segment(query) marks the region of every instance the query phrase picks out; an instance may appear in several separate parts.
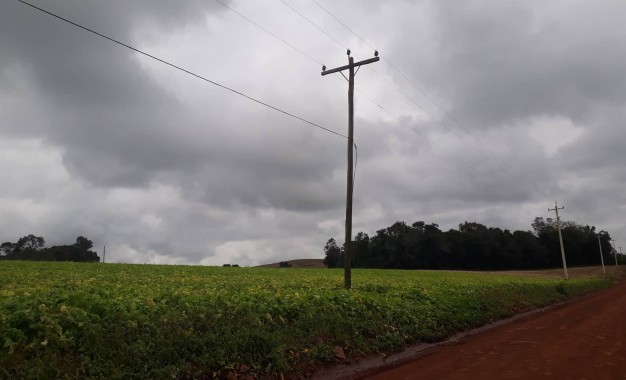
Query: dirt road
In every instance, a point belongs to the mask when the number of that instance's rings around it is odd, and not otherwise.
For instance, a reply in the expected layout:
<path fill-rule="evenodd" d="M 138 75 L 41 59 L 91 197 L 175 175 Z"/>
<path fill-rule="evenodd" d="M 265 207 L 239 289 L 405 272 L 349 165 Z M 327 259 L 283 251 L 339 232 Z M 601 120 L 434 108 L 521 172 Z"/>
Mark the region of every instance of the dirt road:
<path fill-rule="evenodd" d="M 584 379 L 626 379 L 626 281 L 622 282 L 613 288 L 581 299 L 561 307 L 501 326 L 454 344 L 441 346 L 427 351 L 407 364 L 364 378 L 369 380 L 380 379 Z"/>

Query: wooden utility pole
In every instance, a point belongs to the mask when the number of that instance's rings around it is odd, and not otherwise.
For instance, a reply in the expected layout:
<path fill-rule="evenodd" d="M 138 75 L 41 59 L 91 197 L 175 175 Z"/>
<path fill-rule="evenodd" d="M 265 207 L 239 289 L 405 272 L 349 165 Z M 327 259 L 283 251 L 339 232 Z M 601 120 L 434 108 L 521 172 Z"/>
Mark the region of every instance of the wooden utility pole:
<path fill-rule="evenodd" d="M 353 101 L 354 93 L 354 84 L 355 68 L 360 66 L 379 61 L 378 52 L 375 52 L 375 57 L 355 63 L 353 57 L 350 56 L 350 50 L 347 51 L 349 61 L 349 65 L 338 67 L 327 71 L 325 66 L 322 67 L 322 76 L 338 72 L 345 70 L 349 69 L 348 85 L 348 106 L 349 110 L 348 119 L 348 160 L 347 183 L 346 206 L 345 232 L 344 253 L 344 281 L 346 290 L 351 288 L 351 269 L 352 251 L 351 247 L 352 229 L 352 204 L 354 180 L 353 153 L 354 142 L 353 140 L 354 124 L 354 105 Z"/>
<path fill-rule="evenodd" d="M 603 257 L 601 241 L 599 233 L 598 235 L 598 239 L 600 251 L 601 262 L 602 264 L 602 269 L 603 275 L 606 275 L 606 271 L 605 269 Z"/>
<path fill-rule="evenodd" d="M 560 242 L 560 246 L 562 258 L 563 268 L 564 268 L 565 278 L 567 281 L 569 278 L 567 268 L 566 260 L 564 250 L 563 239 L 562 241 L 561 227 L 560 218 L 558 212 L 559 209 L 564 209 L 564 206 L 563 206 L 559 208 L 557 202 L 555 202 L 555 208 L 553 209 L 548 209 L 548 211 L 555 211 L 556 213 L 557 225 L 559 238 Z"/>

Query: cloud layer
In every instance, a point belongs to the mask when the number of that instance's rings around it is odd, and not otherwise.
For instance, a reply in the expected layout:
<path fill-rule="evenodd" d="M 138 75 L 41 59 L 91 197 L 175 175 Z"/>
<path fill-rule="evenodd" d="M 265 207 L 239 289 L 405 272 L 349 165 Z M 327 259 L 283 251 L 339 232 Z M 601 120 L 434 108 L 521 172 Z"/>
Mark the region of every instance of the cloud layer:
<path fill-rule="evenodd" d="M 354 229 L 371 233 L 398 220 L 435 222 L 447 229 L 467 220 L 514 229 L 529 229 L 533 216 L 546 216 L 555 199 L 566 206 L 563 217 L 611 231 L 618 241 L 626 237 L 621 212 L 626 211 L 623 137 L 626 91 L 625 67 L 626 5 L 616 1 L 556 1 L 546 5 L 519 1 L 500 3 L 477 1 L 453 4 L 431 1 L 320 3 L 353 30 L 354 35 L 311 1 L 293 0 L 287 2 L 337 41 L 333 40 L 282 3 L 231 2 L 227 5 L 309 56 L 294 50 L 217 2 L 121 1 L 108 2 L 63 0 L 54 3 L 34 2 L 50 11 L 343 134 L 347 117 L 345 80 L 337 75 L 320 77 L 320 61 L 330 67 L 344 65 L 347 45 L 360 60 L 370 56 L 375 46 L 384 59 L 357 72 L 356 141 L 358 148 Z M 0 189 L 0 240 L 13 241 L 29 233 L 46 236 L 49 243 L 65 243 L 82 234 L 100 246 L 107 245 L 107 261 L 219 265 L 228 262 L 250 265 L 293 258 L 321 257 L 323 244 L 331 236 L 343 241 L 346 141 L 150 59 L 12 0 L 0 4 L 0 169 L 5 183 Z"/>

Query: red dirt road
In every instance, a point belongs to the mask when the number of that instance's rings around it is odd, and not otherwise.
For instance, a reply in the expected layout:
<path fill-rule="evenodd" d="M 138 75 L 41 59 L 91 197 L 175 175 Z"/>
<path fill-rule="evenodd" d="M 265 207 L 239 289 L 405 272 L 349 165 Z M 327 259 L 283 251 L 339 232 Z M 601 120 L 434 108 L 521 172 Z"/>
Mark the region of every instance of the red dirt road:
<path fill-rule="evenodd" d="M 559 308 L 554 309 L 492 329 L 484 333 L 470 337 L 458 343 L 440 346 L 422 353 L 414 360 L 398 367 L 364 378 L 369 380 L 384 379 L 540 379 L 626 379 L 626 281 L 612 288 L 580 299 Z"/>

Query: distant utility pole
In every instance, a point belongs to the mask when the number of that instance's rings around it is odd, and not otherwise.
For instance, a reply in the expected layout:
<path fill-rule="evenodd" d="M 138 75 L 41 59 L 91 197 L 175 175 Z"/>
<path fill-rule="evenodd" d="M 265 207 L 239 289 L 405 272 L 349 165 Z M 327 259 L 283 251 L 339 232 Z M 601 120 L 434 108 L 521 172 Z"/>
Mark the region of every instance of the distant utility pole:
<path fill-rule="evenodd" d="M 353 59 L 350 55 L 350 50 L 346 50 L 349 58 L 349 65 L 338 67 L 327 71 L 325 66 L 322 67 L 322 76 L 334 73 L 339 72 L 345 77 L 341 71 L 349 69 L 349 78 L 347 78 L 349 86 L 348 91 L 348 106 L 349 110 L 348 121 L 348 160 L 347 183 L 346 209 L 345 230 L 344 257 L 344 280 L 346 289 L 351 289 L 351 267 L 352 251 L 351 247 L 352 229 L 352 202 L 354 181 L 353 166 L 353 148 L 354 144 L 353 139 L 354 103 L 353 105 L 355 67 L 359 67 L 371 63 L 379 61 L 378 52 L 375 52 L 375 57 L 355 63 Z"/>
<path fill-rule="evenodd" d="M 103 263 L 105 263 L 106 251 L 106 246 L 103 246 Z"/>
<path fill-rule="evenodd" d="M 598 235 L 598 239 L 600 251 L 601 262 L 602 264 L 602 269 L 603 275 L 606 275 L 606 271 L 605 269 L 603 257 L 601 241 L 599 233 Z"/>
<path fill-rule="evenodd" d="M 556 216 L 558 232 L 560 242 L 560 246 L 563 266 L 565 275 L 565 279 L 568 280 L 569 278 L 567 268 L 566 260 L 564 251 L 564 247 L 562 238 L 561 227 L 560 219 L 559 215 L 558 210 L 563 209 L 564 209 L 564 206 L 563 206 L 559 208 L 557 202 L 555 202 L 555 208 L 553 209 L 548 209 L 548 211 L 554 211 L 556 212 Z"/>

